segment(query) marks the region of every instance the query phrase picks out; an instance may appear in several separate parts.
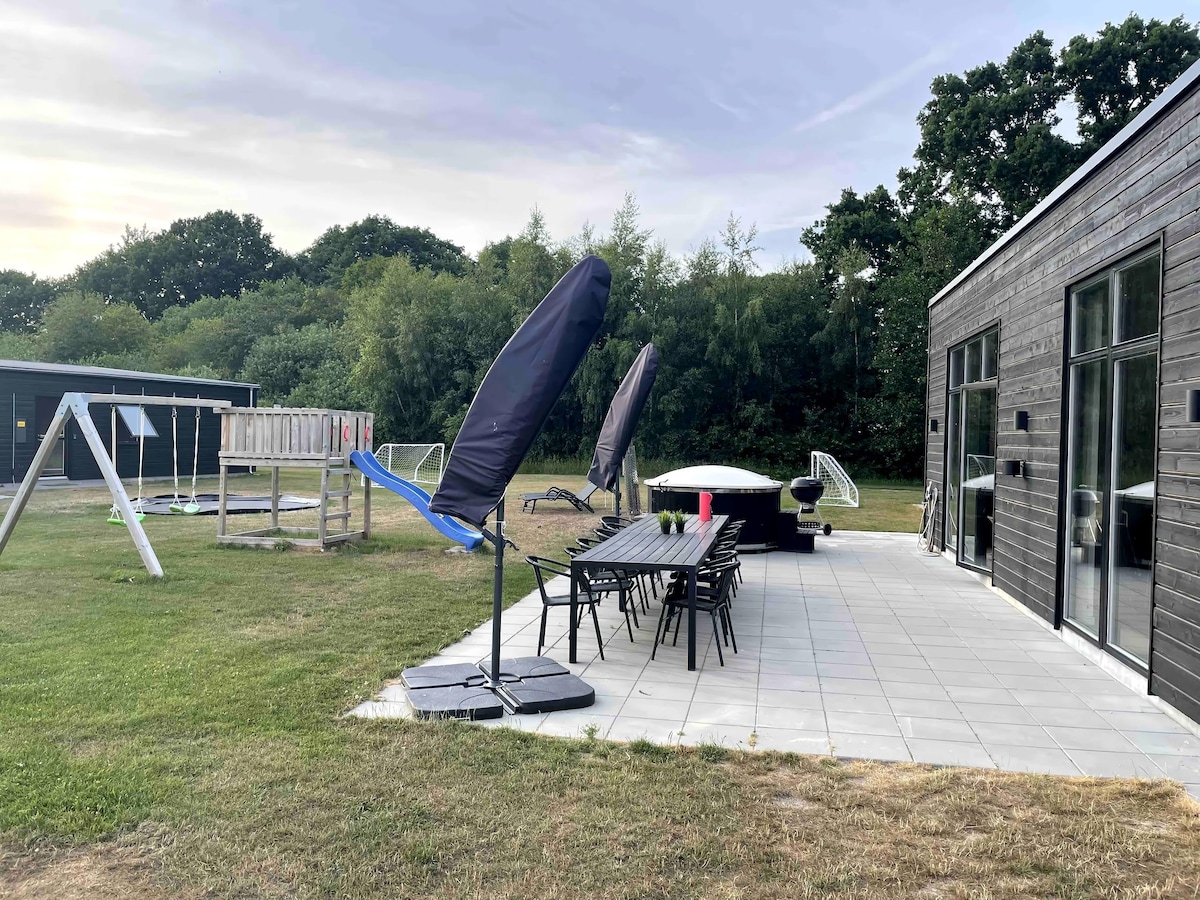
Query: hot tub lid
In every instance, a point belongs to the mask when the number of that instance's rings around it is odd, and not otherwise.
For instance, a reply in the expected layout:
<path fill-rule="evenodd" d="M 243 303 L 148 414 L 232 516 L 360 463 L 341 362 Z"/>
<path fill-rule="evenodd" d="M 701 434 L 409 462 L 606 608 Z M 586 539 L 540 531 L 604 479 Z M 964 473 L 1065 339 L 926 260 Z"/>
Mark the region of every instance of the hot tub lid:
<path fill-rule="evenodd" d="M 779 491 L 783 483 L 741 468 L 717 465 L 702 465 L 682 468 L 645 481 L 646 485 L 652 488 L 690 490 L 742 491 Z"/>

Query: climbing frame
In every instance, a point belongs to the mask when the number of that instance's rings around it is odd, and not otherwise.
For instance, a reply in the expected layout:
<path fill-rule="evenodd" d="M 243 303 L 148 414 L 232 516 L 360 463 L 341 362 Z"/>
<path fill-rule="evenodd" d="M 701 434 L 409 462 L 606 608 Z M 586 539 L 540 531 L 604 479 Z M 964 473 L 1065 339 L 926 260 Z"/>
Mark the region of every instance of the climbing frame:
<path fill-rule="evenodd" d="M 349 456 L 353 450 L 372 450 L 373 413 L 305 408 L 236 408 L 223 409 L 217 536 L 218 543 L 273 547 L 282 539 L 299 548 L 325 550 L 337 544 L 367 539 L 370 534 L 371 483 L 367 481 L 363 488 L 361 529 L 350 530 L 353 474 Z M 269 467 L 271 471 L 271 522 L 269 528 L 230 534 L 227 530 L 228 469 L 232 466 Z M 317 537 L 298 537 L 310 534 L 315 529 L 279 526 L 279 468 L 312 468 L 321 470 Z"/>

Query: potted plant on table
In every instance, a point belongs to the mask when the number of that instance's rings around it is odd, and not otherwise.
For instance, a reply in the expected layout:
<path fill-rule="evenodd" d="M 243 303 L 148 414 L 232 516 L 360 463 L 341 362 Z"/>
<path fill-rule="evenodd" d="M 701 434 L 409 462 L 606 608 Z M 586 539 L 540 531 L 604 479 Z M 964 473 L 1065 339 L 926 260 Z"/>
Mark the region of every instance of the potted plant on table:
<path fill-rule="evenodd" d="M 658 513 L 657 516 L 660 526 L 661 532 L 665 535 L 670 533 L 672 518 L 672 512 L 664 510 Z"/>
<path fill-rule="evenodd" d="M 676 531 L 681 534 L 684 533 L 686 521 L 688 517 L 681 511 L 676 510 L 673 514 L 673 519 Z"/>

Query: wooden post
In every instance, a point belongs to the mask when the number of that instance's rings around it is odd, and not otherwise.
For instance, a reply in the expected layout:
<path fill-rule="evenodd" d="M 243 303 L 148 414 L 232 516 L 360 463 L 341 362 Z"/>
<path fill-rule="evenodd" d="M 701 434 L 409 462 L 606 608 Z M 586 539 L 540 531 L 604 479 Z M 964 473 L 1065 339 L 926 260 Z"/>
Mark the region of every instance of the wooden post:
<path fill-rule="evenodd" d="M 371 529 L 371 479 L 364 479 L 363 500 L 362 526 L 364 538 L 369 540 Z"/>
<path fill-rule="evenodd" d="M 97 431 L 86 404 L 74 410 L 76 421 L 95 457 L 96 461 L 113 497 L 115 505 L 119 509 L 145 567 L 152 577 L 161 578 L 164 573 L 141 523 L 138 519 L 118 474 L 107 455 L 103 441 Z"/>
<path fill-rule="evenodd" d="M 67 402 L 65 398 L 58 409 L 54 418 L 10 506 L 0 527 L 0 553 L 2 553 L 15 527 L 17 521 L 24 510 L 58 440 L 59 435 L 69 416 Z"/>
<path fill-rule="evenodd" d="M 327 523 L 328 503 L 328 489 L 329 469 L 326 465 L 321 471 L 318 535 L 319 548 L 324 551 L 328 527 Z"/>
<path fill-rule="evenodd" d="M 217 538 L 225 536 L 226 530 L 228 490 L 228 467 L 223 461 L 220 466 L 218 515 L 217 520 Z"/>
<path fill-rule="evenodd" d="M 279 527 L 279 466 L 272 466 L 271 485 L 271 527 L 274 529 Z"/>

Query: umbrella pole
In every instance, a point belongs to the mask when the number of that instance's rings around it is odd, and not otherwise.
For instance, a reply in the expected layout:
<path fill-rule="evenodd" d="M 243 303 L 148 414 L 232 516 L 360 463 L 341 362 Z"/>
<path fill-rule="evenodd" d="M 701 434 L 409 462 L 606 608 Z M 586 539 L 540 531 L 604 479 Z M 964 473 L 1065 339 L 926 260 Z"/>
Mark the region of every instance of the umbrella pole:
<path fill-rule="evenodd" d="M 503 574 L 505 543 L 504 533 L 505 503 L 503 496 L 497 507 L 495 544 L 494 573 L 493 608 L 492 651 L 490 682 L 488 686 L 494 690 L 500 688 L 501 623 L 503 596 Z"/>

